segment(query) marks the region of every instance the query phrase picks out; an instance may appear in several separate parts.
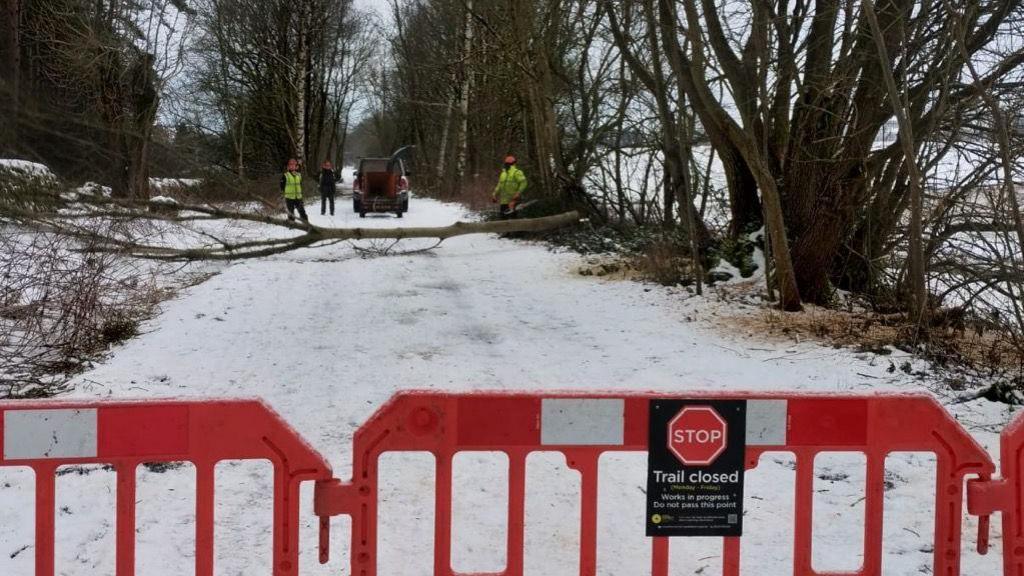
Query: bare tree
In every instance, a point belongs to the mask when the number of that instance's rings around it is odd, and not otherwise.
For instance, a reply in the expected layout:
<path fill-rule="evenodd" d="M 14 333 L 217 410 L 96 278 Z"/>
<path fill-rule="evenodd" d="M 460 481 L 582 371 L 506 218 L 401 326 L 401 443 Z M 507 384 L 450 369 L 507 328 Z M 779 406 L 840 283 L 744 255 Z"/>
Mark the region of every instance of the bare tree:
<path fill-rule="evenodd" d="M 878 20 L 872 0 L 862 0 L 864 13 L 870 27 L 879 58 L 880 67 L 888 96 L 899 127 L 899 134 L 898 138 L 909 174 L 910 220 L 908 235 L 909 270 L 911 290 L 911 315 L 918 328 L 922 328 L 926 320 L 928 309 L 925 268 L 923 249 L 923 225 L 922 221 L 923 201 L 923 176 L 917 162 L 917 152 L 912 123 L 907 112 L 907 103 L 901 97 L 892 71 L 888 66 L 890 59 L 883 32 Z"/>
<path fill-rule="evenodd" d="M 463 34 L 464 38 L 462 54 L 462 64 L 460 74 L 459 109 L 459 125 L 456 157 L 455 182 L 461 184 L 466 171 L 467 164 L 469 129 L 469 104 L 473 86 L 473 72 L 470 60 L 473 44 L 474 31 L 473 10 L 473 0 L 466 0 Z"/>
<path fill-rule="evenodd" d="M 11 148 L 17 147 L 17 125 L 20 118 L 19 98 L 20 94 L 21 56 L 20 24 L 21 18 L 21 0 L 5 0 L 4 10 L 6 21 L 6 25 L 2 32 L 4 38 L 2 56 L 7 65 L 0 74 L 0 94 L 8 101 L 7 110 L 0 134 L 1 141 Z"/>

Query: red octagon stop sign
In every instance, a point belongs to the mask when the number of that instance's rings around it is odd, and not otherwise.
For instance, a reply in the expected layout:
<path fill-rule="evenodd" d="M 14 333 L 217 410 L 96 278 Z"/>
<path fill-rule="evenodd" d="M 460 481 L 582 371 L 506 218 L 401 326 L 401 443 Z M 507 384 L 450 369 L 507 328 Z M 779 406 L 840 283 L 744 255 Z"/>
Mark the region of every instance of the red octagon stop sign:
<path fill-rule="evenodd" d="M 689 406 L 682 409 L 668 424 L 668 448 L 684 465 L 705 466 L 712 464 L 725 449 L 727 444 L 727 422 L 710 406 Z"/>

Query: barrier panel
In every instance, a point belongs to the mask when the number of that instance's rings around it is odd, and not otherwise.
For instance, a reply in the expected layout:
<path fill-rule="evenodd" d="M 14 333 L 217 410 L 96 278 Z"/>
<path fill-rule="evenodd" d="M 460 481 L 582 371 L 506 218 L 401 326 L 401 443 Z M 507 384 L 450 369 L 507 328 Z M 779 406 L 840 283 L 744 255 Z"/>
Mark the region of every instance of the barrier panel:
<path fill-rule="evenodd" d="M 985 518 L 989 515 L 998 512 L 1002 515 L 1002 544 L 1004 576 L 1024 576 L 1024 414 L 1017 417 L 1001 434 L 1000 451 L 1000 470 L 1001 478 L 994 480 L 983 478 L 969 480 L 967 487 L 969 513 Z M 986 532 L 988 528 L 987 521 L 981 528 Z"/>
<path fill-rule="evenodd" d="M 252 400 L 220 400 L 195 402 L 175 401 L 120 402 L 51 402 L 17 401 L 0 403 L 0 443 L 3 447 L 0 466 L 32 467 L 36 477 L 35 515 L 35 576 L 54 576 L 55 473 L 61 465 L 111 464 L 116 473 L 116 576 L 132 576 L 135 572 L 136 469 L 143 463 L 192 462 L 196 471 L 195 576 L 212 576 L 214 565 L 214 476 L 216 463 L 225 460 L 268 459 L 274 466 L 273 522 L 273 575 L 288 576 L 298 573 L 299 488 L 302 481 L 330 479 L 333 475 L 327 462 L 263 402 Z"/>
<path fill-rule="evenodd" d="M 430 452 L 436 460 L 433 575 L 460 576 L 452 569 L 452 463 L 458 452 L 503 452 L 508 458 L 508 500 L 505 569 L 489 576 L 517 576 L 524 573 L 526 459 L 533 452 L 559 452 L 581 476 L 579 574 L 596 575 L 599 459 L 603 453 L 648 451 L 651 400 L 679 398 L 675 395 L 644 393 L 475 393 L 407 392 L 396 395 L 359 428 L 354 437 L 353 478 L 347 483 L 334 478 L 329 464 L 263 402 L 250 400 L 111 402 L 0 402 L 0 466 L 30 467 L 36 475 L 35 575 L 54 576 L 55 474 L 64 465 L 108 464 L 116 471 L 116 576 L 135 574 L 136 470 L 142 463 L 191 462 L 196 468 L 196 576 L 212 576 L 214 567 L 214 472 L 218 461 L 264 459 L 273 463 L 273 575 L 292 576 L 298 573 L 299 488 L 303 481 L 315 481 L 314 511 L 320 518 L 320 562 L 328 560 L 330 517 L 348 514 L 352 520 L 351 575 L 378 576 L 379 459 L 386 452 Z M 792 452 L 795 462 L 794 532 L 792 540 L 794 576 L 839 576 L 812 568 L 814 460 L 822 452 L 861 452 L 866 460 L 862 567 L 851 575 L 876 576 L 882 573 L 885 458 L 893 452 L 931 452 L 936 461 L 933 573 L 943 576 L 959 576 L 965 483 L 968 512 L 980 517 L 978 551 L 987 551 L 989 515 L 1002 513 L 1004 576 L 1024 576 L 1024 415 L 1002 433 L 1002 478 L 993 479 L 995 467 L 984 449 L 929 395 L 861 396 L 790 394 L 685 394 L 688 400 L 746 400 L 744 467 L 753 470 L 765 452 Z M 651 539 L 651 575 L 668 576 L 669 540 L 661 536 Z M 723 575 L 739 575 L 741 538 L 725 536 L 722 557 Z"/>
<path fill-rule="evenodd" d="M 581 476 L 579 573 L 583 576 L 596 574 L 598 475 L 599 457 L 609 451 L 647 451 L 650 400 L 674 397 L 666 394 L 564 394 L 407 392 L 396 395 L 355 433 L 352 481 L 325 480 L 317 483 L 314 512 L 321 517 L 321 552 L 326 553 L 330 516 L 352 516 L 351 575 L 378 576 L 378 458 L 387 451 L 426 451 L 436 458 L 436 492 L 434 526 L 434 576 L 457 576 L 451 565 L 452 497 L 452 460 L 461 451 L 502 451 L 508 458 L 508 523 L 505 569 L 494 576 L 518 576 L 524 573 L 525 458 L 533 451 L 558 451 Z M 754 469 L 764 452 L 790 452 L 796 457 L 794 553 L 794 576 L 836 576 L 812 569 L 812 514 L 815 455 L 824 452 L 863 452 L 867 462 L 863 566 L 855 575 L 881 575 L 885 457 L 892 452 L 932 452 L 937 464 L 933 573 L 943 576 L 959 576 L 964 484 L 968 476 L 977 476 L 983 490 L 995 469 L 985 450 L 929 395 L 857 396 L 789 394 L 685 394 L 687 399 L 747 400 L 746 469 Z M 668 576 L 669 542 L 665 537 L 652 539 L 652 576 Z M 740 538 L 725 537 L 723 549 L 723 575 L 739 576 Z M 1022 464 L 1018 441 L 1014 461 Z M 979 549 L 985 551 L 987 540 L 979 538 Z M 983 510 L 982 527 L 987 527 L 987 511 Z"/>

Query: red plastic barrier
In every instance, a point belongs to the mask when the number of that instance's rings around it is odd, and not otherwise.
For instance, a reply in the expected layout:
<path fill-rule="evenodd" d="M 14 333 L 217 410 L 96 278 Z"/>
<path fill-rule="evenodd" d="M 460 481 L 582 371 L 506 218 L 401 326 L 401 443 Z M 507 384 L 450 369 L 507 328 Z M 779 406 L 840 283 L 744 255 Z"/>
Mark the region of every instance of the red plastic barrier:
<path fill-rule="evenodd" d="M 434 575 L 455 575 L 451 565 L 452 459 L 459 451 L 501 451 L 509 458 L 509 499 L 506 567 L 500 576 L 519 576 L 524 569 L 525 462 L 533 451 L 562 451 L 570 467 L 581 473 L 580 575 L 593 576 L 596 572 L 598 461 L 603 452 L 648 450 L 648 400 L 673 397 L 662 394 L 568 394 L 477 393 L 457 395 L 431 392 L 400 393 L 380 409 L 355 435 L 353 481 L 346 483 L 335 480 L 317 482 L 315 510 L 321 518 L 321 550 L 326 551 L 328 517 L 343 514 L 352 516 L 352 575 L 377 576 L 379 457 L 389 451 L 428 451 L 436 457 L 436 479 Z M 747 468 L 756 468 L 762 452 L 787 450 L 796 457 L 795 535 L 793 540 L 795 576 L 830 576 L 811 569 L 814 457 L 822 451 L 864 452 L 867 460 L 863 569 L 853 574 L 881 575 L 885 457 L 891 452 L 933 452 L 937 460 L 934 573 L 943 576 L 959 576 L 964 481 L 969 474 L 989 479 L 995 467 L 986 453 L 930 396 L 822 396 L 790 394 L 686 394 L 686 398 L 748 399 L 748 423 L 753 402 L 763 418 L 774 419 L 777 433 L 761 445 L 746 445 Z M 664 538 L 652 538 L 652 576 L 667 576 L 669 542 Z M 724 539 L 723 573 L 727 576 L 739 575 L 740 538 Z"/>
<path fill-rule="evenodd" d="M 141 463 L 190 461 L 196 468 L 196 576 L 212 576 L 214 561 L 214 474 L 216 463 L 225 460 L 266 459 L 274 465 L 273 543 L 273 566 L 275 576 L 295 575 L 298 570 L 299 487 L 302 481 L 330 479 L 332 474 L 328 463 L 270 408 L 258 400 L 193 402 L 175 401 L 127 402 L 41 402 L 21 401 L 0 403 L 0 443 L 3 447 L 0 466 L 25 466 L 33 468 L 36 476 L 35 576 L 54 576 L 55 471 L 61 466 L 75 464 L 110 464 L 116 470 L 116 576 L 132 576 L 135 572 L 135 514 L 136 470 Z"/>
<path fill-rule="evenodd" d="M 969 513 L 987 519 L 990 514 L 1002 512 L 1002 544 L 1004 576 L 1024 576 L 1024 415 L 1019 415 L 1003 432 L 1001 436 L 1000 469 L 1002 478 L 993 480 L 986 478 L 970 480 L 967 487 Z M 987 521 L 981 528 L 987 532 Z"/>
<path fill-rule="evenodd" d="M 527 456 L 533 451 L 559 451 L 581 476 L 580 575 L 591 576 L 596 573 L 598 462 L 605 451 L 647 451 L 649 400 L 671 396 L 650 394 L 532 394 L 411 392 L 399 394 L 380 409 L 355 435 L 353 481 L 333 480 L 329 464 L 267 406 L 259 401 L 145 402 L 12 402 L 0 403 L 0 466 L 29 466 L 36 474 L 36 576 L 54 575 L 54 478 L 57 467 L 73 464 L 111 464 L 116 471 L 116 575 L 131 576 L 135 571 L 135 510 L 136 468 L 143 463 L 188 461 L 196 467 L 196 575 L 213 576 L 214 468 L 222 460 L 265 459 L 274 464 L 273 574 L 291 576 L 298 572 L 298 499 L 301 481 L 316 480 L 315 511 L 321 518 L 321 562 L 327 561 L 329 517 L 344 514 L 352 516 L 352 576 L 378 575 L 378 458 L 388 451 L 428 451 L 437 458 L 436 478 L 434 575 L 451 576 L 452 460 L 459 451 L 501 451 L 509 458 L 509 499 L 506 567 L 499 575 L 516 576 L 524 571 L 524 528 Z M 933 452 L 937 460 L 934 573 L 944 576 L 959 576 L 963 485 L 968 476 L 969 512 L 981 516 L 984 535 L 990 513 L 1003 512 L 1005 576 L 1024 576 L 1024 416 L 1013 423 L 1002 436 L 1003 479 L 991 480 L 994 467 L 984 450 L 929 396 L 838 396 L 782 394 L 687 394 L 686 398 L 747 399 L 747 424 L 755 413 L 764 433 L 747 441 L 746 467 L 755 468 L 763 452 L 788 451 L 796 456 L 794 576 L 835 576 L 811 569 L 814 458 L 820 452 L 861 452 L 867 459 L 863 567 L 854 575 L 881 575 L 884 474 L 885 458 L 891 452 Z M 668 539 L 653 537 L 651 575 L 668 575 Z M 724 539 L 723 575 L 738 576 L 741 538 Z M 979 538 L 979 547 L 983 552 L 988 540 Z"/>

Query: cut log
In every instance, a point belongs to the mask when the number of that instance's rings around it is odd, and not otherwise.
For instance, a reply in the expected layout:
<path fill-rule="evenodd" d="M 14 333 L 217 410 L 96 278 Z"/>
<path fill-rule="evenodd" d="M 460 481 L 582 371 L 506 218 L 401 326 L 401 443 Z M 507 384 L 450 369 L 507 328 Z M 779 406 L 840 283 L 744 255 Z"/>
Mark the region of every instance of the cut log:
<path fill-rule="evenodd" d="M 441 240 L 460 235 L 488 233 L 538 232 L 556 229 L 578 223 L 580 219 L 578 212 L 572 211 L 557 215 L 530 219 L 514 219 L 495 221 L 473 222 L 458 222 L 446 227 L 375 228 L 312 228 L 312 233 L 318 233 L 325 239 L 341 239 L 345 240 L 378 239 L 436 238 Z"/>
<path fill-rule="evenodd" d="M 539 218 L 478 222 L 457 222 L 449 226 L 436 227 L 382 228 L 324 228 L 293 222 L 285 222 L 274 219 L 267 223 L 278 224 L 303 233 L 291 237 L 239 242 L 221 241 L 211 245 L 189 248 L 176 248 L 149 245 L 88 235 L 94 250 L 123 253 L 138 258 L 167 261 L 237 260 L 269 256 L 332 241 L 386 239 L 400 240 L 418 238 L 444 240 L 456 236 L 476 234 L 547 231 L 576 224 L 580 221 L 579 213 L 573 211 L 557 215 Z"/>

